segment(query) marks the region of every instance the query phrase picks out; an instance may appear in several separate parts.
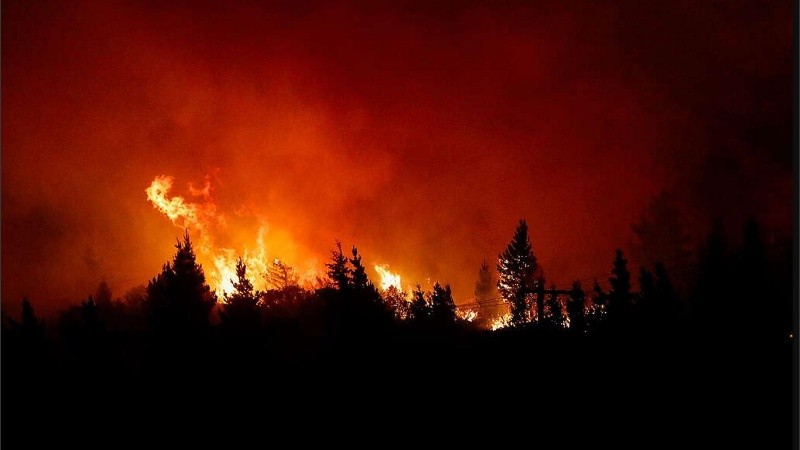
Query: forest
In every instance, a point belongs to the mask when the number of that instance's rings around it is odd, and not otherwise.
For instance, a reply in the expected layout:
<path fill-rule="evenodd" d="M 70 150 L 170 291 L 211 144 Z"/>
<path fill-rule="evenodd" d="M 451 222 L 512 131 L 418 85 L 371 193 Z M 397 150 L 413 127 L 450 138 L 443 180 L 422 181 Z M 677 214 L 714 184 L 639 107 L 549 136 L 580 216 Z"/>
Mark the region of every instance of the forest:
<path fill-rule="evenodd" d="M 34 449 L 56 436 L 78 443 L 103 442 L 133 433 L 149 442 L 161 433 L 199 437 L 201 424 L 241 426 L 244 434 L 285 433 L 298 427 L 330 426 L 342 429 L 369 424 L 394 433 L 449 436 L 471 421 L 478 423 L 471 435 L 493 440 L 525 436 L 544 442 L 598 442 L 599 436 L 678 444 L 694 439 L 698 445 L 718 446 L 740 441 L 776 449 L 791 441 L 792 346 L 796 345 L 792 320 L 792 248 L 765 244 L 756 221 L 748 221 L 735 248 L 720 221 L 697 251 L 697 272 L 688 288 L 677 288 L 665 263 L 633 271 L 621 249 L 609 261 L 609 289 L 576 281 L 565 290 L 548 285 L 533 250 L 526 221 L 521 220 L 493 268 L 485 260 L 477 272 L 474 303 L 456 306 L 449 285 L 437 283 L 405 293 L 394 287 L 379 289 L 367 275 L 357 247 L 346 250 L 338 240 L 316 289 L 301 288 L 291 267 L 277 260 L 266 274 L 252 274 L 240 258 L 232 291 L 218 298 L 207 283 L 188 232 L 176 243 L 174 257 L 144 286 L 115 299 L 108 285 L 102 282 L 94 294 L 62 312 L 56 324 L 37 319 L 33 301 L 24 298 L 19 316 L 4 311 L 2 324 L 3 442 Z M 545 432 L 550 424 L 583 431 L 562 437 Z M 253 289 L 252 277 L 265 276 L 269 289 L 262 292 Z"/>

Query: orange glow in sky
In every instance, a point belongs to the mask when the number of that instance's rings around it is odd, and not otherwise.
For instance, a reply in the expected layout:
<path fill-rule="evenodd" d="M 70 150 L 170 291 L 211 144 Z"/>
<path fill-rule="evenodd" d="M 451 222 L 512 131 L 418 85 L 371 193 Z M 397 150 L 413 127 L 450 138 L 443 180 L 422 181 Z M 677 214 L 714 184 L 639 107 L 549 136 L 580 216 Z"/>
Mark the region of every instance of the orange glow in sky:
<path fill-rule="evenodd" d="M 728 9 L 701 2 L 536 2 L 190 2 L 32 2 L 12 0 L 2 2 L 2 300 L 15 308 L 26 294 L 46 313 L 80 301 L 105 279 L 118 297 L 151 279 L 173 255 L 175 239 L 188 227 L 209 280 L 219 293 L 228 287 L 235 257 L 243 256 L 252 274 L 263 272 L 274 257 L 286 262 L 308 283 L 323 273 L 336 239 L 358 247 L 377 286 L 392 284 L 373 264 L 388 262 L 405 284 L 451 283 L 456 303 L 471 301 L 481 260 L 494 262 L 509 240 L 520 217 L 528 219 L 534 251 L 551 284 L 568 287 L 574 279 L 607 278 L 614 249 L 636 244 L 631 228 L 652 198 L 666 190 L 676 201 L 692 238 L 701 238 L 714 215 L 735 221 L 756 214 L 769 229 L 790 232 L 792 187 L 791 158 L 791 4 L 778 2 Z"/>

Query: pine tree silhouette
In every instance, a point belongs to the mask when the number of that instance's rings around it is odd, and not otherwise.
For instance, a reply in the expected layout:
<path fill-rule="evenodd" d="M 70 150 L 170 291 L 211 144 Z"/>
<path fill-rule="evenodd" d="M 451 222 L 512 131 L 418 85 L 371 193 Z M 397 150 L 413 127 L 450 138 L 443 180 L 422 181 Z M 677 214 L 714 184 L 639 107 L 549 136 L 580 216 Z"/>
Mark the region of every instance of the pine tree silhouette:
<path fill-rule="evenodd" d="M 247 270 L 246 266 L 241 258 L 238 258 L 236 266 L 236 279 L 231 279 L 234 289 L 232 292 L 225 295 L 224 301 L 220 312 L 221 326 L 230 333 L 241 335 L 252 335 L 256 331 L 259 321 L 259 309 L 258 307 L 259 295 L 254 289 L 252 282 L 247 277 Z"/>
<path fill-rule="evenodd" d="M 109 286 L 106 281 L 101 281 L 96 290 L 94 296 L 94 301 L 101 310 L 110 310 L 112 306 L 113 297 L 112 292 Z"/>
<path fill-rule="evenodd" d="M 586 326 L 585 309 L 585 303 L 586 295 L 582 287 L 580 282 L 576 280 L 573 283 L 569 299 L 567 303 L 567 310 L 571 331 L 576 334 L 584 334 Z"/>
<path fill-rule="evenodd" d="M 26 335 L 33 339 L 38 339 L 41 335 L 43 331 L 43 325 L 36 316 L 32 305 L 29 299 L 26 297 L 22 299 L 22 314 L 21 331 Z"/>
<path fill-rule="evenodd" d="M 594 297 L 593 301 L 594 305 L 603 308 L 605 308 L 608 302 L 608 295 L 602 288 L 597 280 L 595 278 L 592 289 L 594 293 Z"/>
<path fill-rule="evenodd" d="M 164 336 L 189 338 L 208 329 L 210 322 L 210 313 L 216 302 L 216 297 L 206 282 L 202 267 L 196 262 L 196 258 L 188 232 L 184 233 L 183 242 L 179 241 L 175 246 L 177 250 L 172 262 L 166 263 L 160 274 L 149 283 L 147 291 L 147 305 L 150 319 L 155 333 Z"/>
<path fill-rule="evenodd" d="M 32 304 L 28 298 L 24 297 L 22 300 L 22 313 L 21 322 L 15 324 L 16 331 L 24 346 L 32 350 L 38 350 L 43 343 L 44 339 L 44 324 L 37 318 Z"/>
<path fill-rule="evenodd" d="M 623 324 L 628 325 L 631 318 L 632 299 L 630 277 L 630 273 L 627 268 L 627 261 L 624 257 L 621 249 L 617 249 L 613 263 L 612 272 L 612 277 L 608 279 L 611 286 L 611 290 L 608 295 L 609 300 L 607 310 L 610 321 L 618 326 Z"/>
<path fill-rule="evenodd" d="M 353 246 L 351 251 L 353 256 L 349 261 L 353 267 L 351 271 L 351 278 L 353 287 L 358 291 L 364 291 L 372 286 L 369 280 L 364 267 L 361 261 L 362 257 L 358 253 L 357 247 Z"/>
<path fill-rule="evenodd" d="M 417 285 L 412 293 L 412 300 L 409 311 L 409 317 L 412 321 L 419 322 L 423 322 L 429 319 L 432 314 L 432 308 L 424 292 L 419 285 Z"/>
<path fill-rule="evenodd" d="M 336 247 L 332 252 L 332 262 L 325 264 L 328 269 L 327 274 L 328 278 L 332 285 L 340 291 L 347 290 L 351 282 L 350 275 L 350 271 L 347 266 L 348 260 L 343 254 L 341 242 L 336 239 Z"/>
<path fill-rule="evenodd" d="M 527 222 L 523 218 L 519 223 L 511 242 L 504 252 L 500 254 L 497 268 L 499 275 L 497 287 L 500 294 L 510 305 L 512 324 L 517 325 L 523 324 L 529 320 L 530 300 L 531 295 L 540 287 L 541 279 L 536 277 L 541 273 L 537 261 L 532 251 L 532 246 L 528 234 Z M 537 297 L 537 310 L 543 309 L 542 298 Z"/>

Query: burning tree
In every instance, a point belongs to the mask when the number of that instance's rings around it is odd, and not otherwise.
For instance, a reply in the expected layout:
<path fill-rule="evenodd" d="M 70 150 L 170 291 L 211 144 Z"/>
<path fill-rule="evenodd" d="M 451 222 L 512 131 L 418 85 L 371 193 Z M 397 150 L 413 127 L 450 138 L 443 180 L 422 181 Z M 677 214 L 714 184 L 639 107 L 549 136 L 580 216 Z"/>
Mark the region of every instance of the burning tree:
<path fill-rule="evenodd" d="M 528 234 L 527 222 L 523 218 L 517 226 L 514 236 L 505 251 L 499 255 L 499 261 L 497 267 L 499 278 L 497 285 L 498 290 L 501 295 L 510 305 L 512 324 L 519 325 L 528 321 L 530 305 L 529 298 L 542 282 L 540 269 L 537 260 L 532 251 L 532 246 Z M 539 303 L 544 299 L 538 299 Z"/>
<path fill-rule="evenodd" d="M 293 268 L 278 259 L 275 259 L 268 269 L 264 277 L 268 288 L 272 290 L 284 291 L 292 287 L 298 286 L 298 278 Z"/>
<path fill-rule="evenodd" d="M 383 291 L 382 296 L 384 302 L 393 313 L 395 318 L 399 320 L 404 320 L 408 318 L 411 303 L 406 298 L 406 294 L 396 287 L 392 285 Z"/>
<path fill-rule="evenodd" d="M 624 257 L 621 249 L 616 249 L 612 270 L 612 277 L 608 279 L 611 286 L 611 290 L 608 296 L 608 301 L 607 310 L 611 319 L 615 321 L 624 321 L 629 320 L 632 312 L 632 301 L 631 284 L 630 280 L 631 276 L 627 268 L 627 261 Z"/>
<path fill-rule="evenodd" d="M 263 301 L 263 306 L 268 312 L 268 316 L 278 316 L 290 314 L 293 308 L 306 298 L 307 294 L 299 284 L 298 277 L 292 267 L 276 258 L 268 268 L 264 276 L 268 289 L 260 294 Z"/>

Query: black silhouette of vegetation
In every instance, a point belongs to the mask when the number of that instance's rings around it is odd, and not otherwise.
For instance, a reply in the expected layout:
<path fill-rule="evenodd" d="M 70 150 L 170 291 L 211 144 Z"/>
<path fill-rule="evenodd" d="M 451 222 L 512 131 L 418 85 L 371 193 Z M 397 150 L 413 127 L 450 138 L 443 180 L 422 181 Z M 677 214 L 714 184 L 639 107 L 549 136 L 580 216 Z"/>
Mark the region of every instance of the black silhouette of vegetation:
<path fill-rule="evenodd" d="M 161 272 L 148 284 L 146 303 L 153 331 L 163 337 L 183 339 L 191 339 L 206 331 L 210 324 L 210 314 L 217 300 L 216 296 L 206 282 L 202 267 L 196 261 L 196 257 L 187 231 L 182 240 L 176 244 L 177 251 L 172 261 L 165 264 Z"/>
<path fill-rule="evenodd" d="M 436 405 L 451 414 L 496 415 L 506 424 L 515 418 L 509 411 L 535 407 L 523 417 L 543 424 L 550 420 L 613 433 L 673 433 L 663 439 L 692 439 L 715 445 L 730 444 L 729 429 L 748 426 L 742 441 L 769 446 L 789 440 L 790 356 L 795 340 L 791 323 L 790 246 L 765 246 L 757 222 L 748 222 L 739 247 L 731 246 L 719 221 L 698 251 L 698 269 L 685 293 L 678 289 L 667 265 L 659 262 L 631 273 L 622 249 L 611 257 L 607 289 L 596 280 L 587 291 L 577 279 L 567 290 L 545 285 L 544 275 L 533 252 L 526 221 L 521 220 L 497 264 L 497 293 L 488 262 L 481 264 L 475 288 L 476 301 L 467 308 L 455 303 L 450 286 L 439 282 L 404 293 L 394 286 L 382 292 L 371 282 L 356 246 L 346 256 L 338 240 L 327 264 L 327 278 L 312 289 L 301 287 L 291 267 L 276 259 L 266 273 L 252 273 L 241 258 L 237 261 L 233 289 L 217 300 L 197 262 L 188 233 L 177 243 L 174 257 L 151 282 L 115 299 L 106 282 L 79 304 L 64 311 L 53 330 L 35 316 L 32 302 L 23 298 L 20 319 L 3 314 L 3 441 L 37 445 L 44 436 L 35 431 L 59 422 L 74 427 L 90 419 L 110 430 L 117 426 L 108 419 L 145 407 L 144 416 L 126 419 L 137 428 L 169 416 L 167 405 L 179 402 L 182 415 L 196 408 L 208 417 L 224 416 L 239 404 L 265 409 L 263 420 L 275 427 L 293 407 L 313 415 L 320 405 L 356 404 L 357 416 L 380 414 L 401 405 Z M 508 311 L 511 325 L 491 332 L 492 322 Z M 476 321 L 459 320 L 459 310 L 478 310 Z M 256 291 L 251 280 L 266 276 L 267 291 Z M 332 424 L 345 422 L 341 412 L 326 417 Z M 94 412 L 75 416 L 76 404 Z"/>
<path fill-rule="evenodd" d="M 512 240 L 506 249 L 499 257 L 497 268 L 499 275 L 497 288 L 503 298 L 509 302 L 511 314 L 511 323 L 518 326 L 527 322 L 530 316 L 531 302 L 535 303 L 536 321 L 543 319 L 544 302 L 539 289 L 544 283 L 537 260 L 532 251 L 532 246 L 528 234 L 527 222 L 520 220 Z"/>

